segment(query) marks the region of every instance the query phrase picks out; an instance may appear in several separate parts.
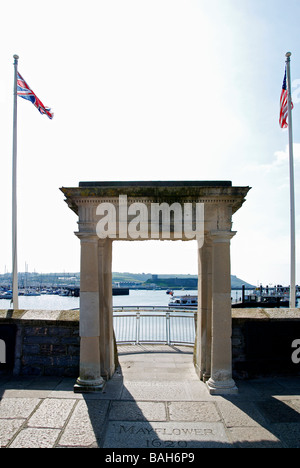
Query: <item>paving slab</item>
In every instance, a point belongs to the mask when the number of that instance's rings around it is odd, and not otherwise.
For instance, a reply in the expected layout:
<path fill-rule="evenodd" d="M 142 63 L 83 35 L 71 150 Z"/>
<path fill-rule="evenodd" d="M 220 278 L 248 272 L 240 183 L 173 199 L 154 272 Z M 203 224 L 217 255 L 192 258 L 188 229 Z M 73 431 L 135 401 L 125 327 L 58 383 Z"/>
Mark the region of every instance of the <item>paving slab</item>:
<path fill-rule="evenodd" d="M 3 398 L 0 402 L 0 419 L 19 419 L 17 418 L 25 419 L 29 417 L 33 411 L 34 411 L 41 401 L 40 399 L 32 398 Z"/>
<path fill-rule="evenodd" d="M 89 400 L 79 400 L 77 403 L 73 413 L 59 441 L 59 446 L 78 447 L 87 447 L 98 446 L 101 442 L 105 429 L 105 421 L 109 405 L 109 401 Z"/>
<path fill-rule="evenodd" d="M 1 419 L 0 422 L 0 448 L 4 447 L 9 443 L 24 424 L 26 421 L 26 419 Z"/>
<path fill-rule="evenodd" d="M 189 401 L 190 397 L 183 382 L 173 381 L 163 381 L 162 382 L 156 381 L 130 381 L 126 382 L 126 386 L 124 386 L 121 399 L 126 400 L 131 400 L 129 399 L 144 401 L 142 400 L 150 401 L 148 400 L 159 401 L 173 401 L 171 400 L 180 401 Z"/>
<path fill-rule="evenodd" d="M 287 448 L 300 448 L 300 424 L 296 423 L 276 423 L 271 426 L 271 428 L 272 432 L 280 438 Z"/>
<path fill-rule="evenodd" d="M 31 417 L 28 422 L 28 427 L 35 427 L 62 428 L 74 405 L 76 400 L 74 399 L 62 399 L 54 398 L 52 399 L 45 399 Z"/>
<path fill-rule="evenodd" d="M 227 401 L 223 399 L 218 402 L 217 405 L 220 412 L 223 420 L 227 428 L 234 427 L 258 427 L 266 423 L 265 419 L 255 404 L 249 401 L 247 402 L 239 402 Z"/>
<path fill-rule="evenodd" d="M 275 435 L 267 429 L 259 426 L 260 427 L 235 427 L 228 429 L 232 443 L 234 444 L 235 448 L 286 448 L 285 444 Z"/>
<path fill-rule="evenodd" d="M 165 403 L 161 402 L 154 402 L 118 401 L 114 401 L 111 406 L 109 414 L 109 419 L 112 420 L 139 421 L 167 421 L 167 409 Z"/>
<path fill-rule="evenodd" d="M 268 423 L 300 423 L 300 413 L 298 408 L 289 401 L 280 401 L 276 399 L 269 399 L 262 402 L 257 402 L 256 404 L 260 411 L 266 419 Z"/>
<path fill-rule="evenodd" d="M 300 448 L 300 377 L 278 377 L 236 381 L 240 392 L 236 395 L 220 396 L 210 395 L 205 384 L 198 379 L 193 366 L 193 353 L 191 348 L 170 347 L 149 345 L 121 347 L 119 359 L 121 366 L 100 393 L 86 394 L 74 394 L 73 389 L 75 378 L 0 375 L 0 448 L 72 448 L 76 447 L 91 448 L 135 448 L 181 450 L 187 449 L 228 447 L 239 448 Z"/>
<path fill-rule="evenodd" d="M 59 429 L 37 428 L 25 428 L 15 438 L 10 446 L 12 448 L 53 448 L 58 437 L 60 433 Z"/>
<path fill-rule="evenodd" d="M 169 415 L 171 421 L 184 421 L 213 422 L 217 422 L 221 420 L 221 417 L 219 413 L 215 404 L 211 402 L 182 402 L 184 401 L 176 402 L 173 401 L 168 403 L 168 407 Z"/>

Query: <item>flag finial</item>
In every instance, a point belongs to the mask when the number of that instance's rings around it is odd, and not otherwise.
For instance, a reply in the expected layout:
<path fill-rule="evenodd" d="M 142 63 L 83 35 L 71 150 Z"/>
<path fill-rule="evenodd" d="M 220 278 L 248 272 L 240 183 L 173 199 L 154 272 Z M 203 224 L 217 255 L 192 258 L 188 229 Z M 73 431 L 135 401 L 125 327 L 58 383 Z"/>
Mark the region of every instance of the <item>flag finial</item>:
<path fill-rule="evenodd" d="M 287 58 L 291 57 L 292 53 L 291 52 L 287 52 L 286 55 Z"/>

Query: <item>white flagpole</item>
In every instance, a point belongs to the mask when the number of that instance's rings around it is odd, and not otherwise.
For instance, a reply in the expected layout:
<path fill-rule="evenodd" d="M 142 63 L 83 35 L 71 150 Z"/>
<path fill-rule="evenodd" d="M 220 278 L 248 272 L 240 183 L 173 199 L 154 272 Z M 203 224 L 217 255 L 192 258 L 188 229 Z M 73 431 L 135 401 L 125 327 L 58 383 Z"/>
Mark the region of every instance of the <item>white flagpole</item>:
<path fill-rule="evenodd" d="M 296 304 L 296 284 L 295 280 L 296 272 L 296 264 L 295 255 L 296 251 L 295 244 L 295 206 L 294 183 L 294 171 L 293 142 L 292 119 L 292 110 L 291 87 L 291 83 L 290 62 L 291 52 L 287 52 L 286 55 L 287 82 L 288 94 L 288 118 L 289 140 L 289 161 L 290 183 L 290 225 L 291 247 L 290 282 L 290 308 L 295 308 Z"/>
<path fill-rule="evenodd" d="M 18 275 L 17 252 L 17 80 L 18 62 L 19 56 L 14 54 L 14 89 L 13 96 L 14 94 L 13 117 L 13 153 L 12 176 L 12 286 L 13 296 L 12 300 L 14 309 L 19 309 L 18 300 Z"/>

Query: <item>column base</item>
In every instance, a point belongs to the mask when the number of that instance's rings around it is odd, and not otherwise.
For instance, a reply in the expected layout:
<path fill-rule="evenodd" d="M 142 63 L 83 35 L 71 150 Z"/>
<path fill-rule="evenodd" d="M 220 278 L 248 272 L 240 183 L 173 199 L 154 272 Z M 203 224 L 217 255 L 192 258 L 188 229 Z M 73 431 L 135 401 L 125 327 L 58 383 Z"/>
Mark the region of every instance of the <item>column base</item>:
<path fill-rule="evenodd" d="M 231 395 L 238 394 L 238 389 L 233 379 L 224 380 L 220 381 L 214 380 L 211 377 L 206 383 L 207 386 L 210 394 L 213 395 Z"/>
<path fill-rule="evenodd" d="M 76 393 L 85 393 L 102 392 L 105 385 L 105 381 L 101 378 L 96 380 L 83 380 L 79 378 L 78 378 L 73 388 L 75 394 Z"/>
<path fill-rule="evenodd" d="M 202 378 L 203 382 L 206 383 L 208 382 L 210 378 L 210 374 L 209 374 L 205 372 L 204 371 Z"/>
<path fill-rule="evenodd" d="M 199 379 L 205 383 L 210 379 L 210 374 L 206 372 L 201 370 L 197 364 L 194 365 L 195 371 L 196 373 L 199 378 Z"/>

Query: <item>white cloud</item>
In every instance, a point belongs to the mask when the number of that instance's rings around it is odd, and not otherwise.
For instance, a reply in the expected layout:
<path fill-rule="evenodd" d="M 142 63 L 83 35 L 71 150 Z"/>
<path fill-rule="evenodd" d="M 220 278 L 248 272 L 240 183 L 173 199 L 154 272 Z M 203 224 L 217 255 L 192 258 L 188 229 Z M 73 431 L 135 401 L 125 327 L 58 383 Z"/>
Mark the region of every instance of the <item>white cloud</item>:
<path fill-rule="evenodd" d="M 288 164 L 289 160 L 289 146 L 288 144 L 284 150 L 278 150 L 273 154 L 273 158 L 270 162 L 266 163 L 262 163 L 259 161 L 255 161 L 252 163 L 246 165 L 244 169 L 245 172 L 266 172 L 268 173 L 282 168 L 283 166 Z M 300 161 L 300 143 L 293 143 L 293 150 L 294 166 L 299 165 Z"/>
<path fill-rule="evenodd" d="M 279 166 L 286 163 L 289 159 L 289 147 L 287 144 L 285 151 L 279 151 L 275 152 L 275 157 L 276 157 L 272 164 L 274 167 Z M 298 143 L 294 143 L 293 145 L 293 149 L 294 163 L 296 164 L 300 162 L 300 144 Z"/>

